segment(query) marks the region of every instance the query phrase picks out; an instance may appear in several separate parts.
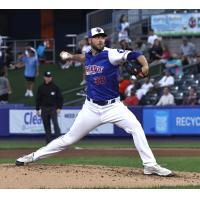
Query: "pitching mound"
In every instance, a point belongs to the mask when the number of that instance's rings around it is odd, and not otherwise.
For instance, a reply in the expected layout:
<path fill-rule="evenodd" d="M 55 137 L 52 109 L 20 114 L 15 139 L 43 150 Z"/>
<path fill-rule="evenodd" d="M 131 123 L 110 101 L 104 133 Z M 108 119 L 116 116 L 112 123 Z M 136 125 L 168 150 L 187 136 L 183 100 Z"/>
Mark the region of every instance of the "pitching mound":
<path fill-rule="evenodd" d="M 43 188 L 148 188 L 164 186 L 177 186 L 196 185 L 200 185 L 200 173 L 182 173 L 176 172 L 176 174 L 172 177 L 145 176 L 142 169 L 137 169 L 125 167 L 114 167 L 92 166 L 68 165 L 53 165 L 39 164 L 35 163 L 27 166 L 17 167 L 14 165 L 6 164 L 0 165 L 0 188 Z"/>

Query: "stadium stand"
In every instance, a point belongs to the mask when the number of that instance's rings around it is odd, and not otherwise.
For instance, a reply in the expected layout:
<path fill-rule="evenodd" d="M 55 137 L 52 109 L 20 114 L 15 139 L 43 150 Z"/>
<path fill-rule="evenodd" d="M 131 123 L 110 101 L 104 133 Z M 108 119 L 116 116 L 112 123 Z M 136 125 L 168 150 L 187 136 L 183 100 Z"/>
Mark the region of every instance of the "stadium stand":
<path fill-rule="evenodd" d="M 130 48 L 135 49 L 137 44 L 138 39 L 142 41 L 145 46 L 147 42 L 148 31 L 151 27 L 150 22 L 150 17 L 155 14 L 170 13 L 179 13 L 184 11 L 182 10 L 167 10 L 163 9 L 153 10 L 149 9 L 145 10 L 136 9 L 126 10 L 98 10 L 94 12 L 89 13 L 87 17 L 87 30 L 94 26 L 102 26 L 108 34 L 113 48 L 117 48 L 120 46 L 117 40 L 116 35 L 116 27 L 120 17 L 123 14 L 127 15 L 130 25 L 130 34 L 131 42 L 129 45 Z M 184 96 L 188 94 L 188 89 L 191 87 L 195 89 L 198 99 L 196 104 L 200 104 L 200 88 L 199 90 L 200 82 L 199 84 L 200 76 L 200 66 L 199 55 L 197 52 L 196 63 L 192 64 L 183 64 L 183 75 L 181 76 L 174 75 L 175 82 L 174 86 L 170 88 L 171 92 L 175 97 L 176 105 L 182 105 Z M 70 87 L 64 88 L 63 89 L 64 94 L 66 94 L 66 105 L 79 105 L 83 103 L 84 99 L 80 93 L 84 89 L 79 87 L 73 80 L 70 83 Z M 161 37 L 162 41 L 160 42 L 167 44 L 170 51 L 172 53 L 180 54 L 180 47 L 182 43 L 182 36 L 175 37 L 169 36 Z M 161 95 L 157 91 L 153 89 L 146 94 L 140 103 L 140 105 L 155 105 Z M 150 76 L 154 81 L 154 83 L 160 79 L 163 71 L 163 65 L 159 63 L 160 64 L 155 65 L 150 68 Z M 24 50 L 24 45 L 29 41 L 10 41 L 9 45 L 13 44 L 16 48 L 15 51 L 18 52 Z M 200 50 L 200 36 L 188 36 L 189 40 L 194 44 L 198 53 Z M 86 33 L 82 33 L 77 36 L 76 40 L 77 42 L 77 48 L 79 42 L 83 39 Z M 55 62 L 55 53 L 54 49 L 50 51 L 51 55 L 52 53 L 50 61 Z M 78 69 L 73 72 L 78 74 L 78 76 L 82 77 L 81 70 Z M 41 41 L 37 40 L 33 40 L 34 46 L 35 48 Z M 58 70 L 57 68 L 52 68 L 59 71 L 61 79 L 63 74 L 62 70 Z M 123 71 L 122 76 L 128 76 L 127 72 Z M 15 75 L 15 80 L 17 80 L 18 72 Z M 142 80 L 138 80 L 141 86 L 142 84 Z M 11 98 L 13 104 L 15 98 Z M 186 12 L 193 12 L 193 10 L 189 10 Z M 14 56 L 13 58 L 14 62 L 16 59 Z M 21 91 L 16 89 L 15 91 Z M 15 95 L 19 97 L 19 94 Z M 78 97 L 80 99 L 77 101 Z"/>

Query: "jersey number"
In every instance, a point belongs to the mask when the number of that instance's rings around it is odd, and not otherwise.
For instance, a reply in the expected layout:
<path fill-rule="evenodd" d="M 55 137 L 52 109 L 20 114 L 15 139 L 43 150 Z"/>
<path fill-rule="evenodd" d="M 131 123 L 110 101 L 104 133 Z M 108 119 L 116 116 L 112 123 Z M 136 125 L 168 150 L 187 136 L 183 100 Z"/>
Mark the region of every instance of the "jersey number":
<path fill-rule="evenodd" d="M 96 77 L 95 76 L 94 81 L 96 85 L 101 85 L 105 84 L 106 80 L 106 77 L 104 76 L 98 76 L 100 77 Z"/>

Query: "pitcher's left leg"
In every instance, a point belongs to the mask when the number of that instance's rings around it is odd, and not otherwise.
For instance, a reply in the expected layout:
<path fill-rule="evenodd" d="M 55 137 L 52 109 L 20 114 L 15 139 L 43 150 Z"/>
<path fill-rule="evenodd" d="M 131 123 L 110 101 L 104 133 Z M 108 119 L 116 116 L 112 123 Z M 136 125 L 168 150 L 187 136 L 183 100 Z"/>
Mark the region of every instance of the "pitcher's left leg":
<path fill-rule="evenodd" d="M 161 176 L 169 176 L 173 175 L 171 171 L 169 169 L 162 167 L 156 163 L 156 161 L 147 141 L 142 127 L 138 120 L 137 120 L 135 116 L 127 107 L 122 104 L 117 105 L 117 109 L 113 109 L 111 113 L 110 111 L 111 116 L 113 116 L 113 120 L 117 120 L 114 123 L 125 130 L 128 133 L 132 134 L 134 142 L 135 142 L 136 149 L 137 149 L 142 160 L 144 168 L 144 174 L 147 175 L 155 174 Z"/>
<path fill-rule="evenodd" d="M 122 128 L 128 133 L 132 134 L 133 139 L 135 144 L 135 146 L 142 160 L 143 164 L 143 165 L 147 165 L 151 166 L 156 164 L 156 161 L 154 156 L 149 146 L 145 135 L 143 129 L 138 121 L 134 115 L 131 115 L 127 113 L 128 114 L 127 118 L 115 123 L 118 126 Z"/>
<path fill-rule="evenodd" d="M 146 165 L 151 166 L 156 164 L 156 161 L 147 141 L 142 127 L 138 120 L 137 120 L 135 116 L 123 103 L 120 102 L 113 105 L 112 109 L 109 110 L 105 113 L 104 118 L 105 122 L 111 122 L 125 130 L 128 133 L 132 134 L 135 145 L 143 162 L 143 165 Z"/>

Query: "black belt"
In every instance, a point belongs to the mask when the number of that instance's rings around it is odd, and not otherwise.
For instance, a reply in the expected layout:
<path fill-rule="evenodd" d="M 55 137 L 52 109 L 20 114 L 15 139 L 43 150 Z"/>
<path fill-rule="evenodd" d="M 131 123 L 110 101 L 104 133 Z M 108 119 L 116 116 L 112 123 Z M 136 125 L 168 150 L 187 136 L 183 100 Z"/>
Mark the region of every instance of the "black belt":
<path fill-rule="evenodd" d="M 116 99 L 109 100 L 101 101 L 94 100 L 88 97 L 87 96 L 87 100 L 99 105 L 103 106 L 106 105 L 111 104 L 116 102 Z"/>

